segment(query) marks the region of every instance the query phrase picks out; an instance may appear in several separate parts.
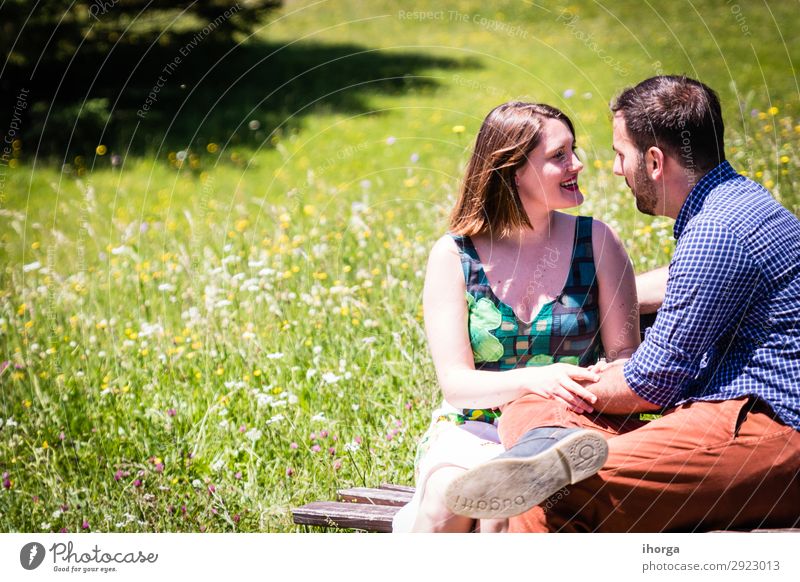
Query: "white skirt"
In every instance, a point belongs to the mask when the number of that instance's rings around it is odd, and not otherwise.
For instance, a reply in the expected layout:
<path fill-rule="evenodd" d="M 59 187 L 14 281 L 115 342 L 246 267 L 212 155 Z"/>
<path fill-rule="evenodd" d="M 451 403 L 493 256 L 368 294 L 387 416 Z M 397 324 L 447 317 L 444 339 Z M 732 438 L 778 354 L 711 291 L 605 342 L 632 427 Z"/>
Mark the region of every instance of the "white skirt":
<path fill-rule="evenodd" d="M 493 458 L 502 453 L 504 449 L 500 443 L 496 424 L 478 421 L 467 421 L 463 424 L 441 419 L 444 414 L 461 412 L 445 402 L 441 407 L 433 412 L 432 423 L 419 443 L 415 463 L 415 475 L 416 489 L 411 501 L 396 514 L 393 520 L 393 533 L 411 532 L 424 495 L 427 482 L 432 473 L 442 467 L 453 466 L 468 470 Z"/>

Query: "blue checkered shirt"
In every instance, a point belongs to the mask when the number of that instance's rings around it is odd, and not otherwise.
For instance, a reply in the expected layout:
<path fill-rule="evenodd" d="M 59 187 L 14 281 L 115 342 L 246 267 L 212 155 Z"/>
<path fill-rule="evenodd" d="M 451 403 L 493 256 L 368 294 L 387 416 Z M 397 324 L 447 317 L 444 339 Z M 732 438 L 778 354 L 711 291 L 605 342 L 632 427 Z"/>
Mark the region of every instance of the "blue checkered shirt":
<path fill-rule="evenodd" d="M 670 266 L 665 300 L 643 342 L 623 368 L 626 381 L 633 391 L 646 400 L 667 408 L 694 400 L 727 400 L 747 395 L 762 397 L 787 425 L 800 431 L 800 220 L 774 200 L 762 186 L 736 173 L 728 162 L 723 162 L 699 181 L 683 204 L 674 226 L 676 247 Z"/>

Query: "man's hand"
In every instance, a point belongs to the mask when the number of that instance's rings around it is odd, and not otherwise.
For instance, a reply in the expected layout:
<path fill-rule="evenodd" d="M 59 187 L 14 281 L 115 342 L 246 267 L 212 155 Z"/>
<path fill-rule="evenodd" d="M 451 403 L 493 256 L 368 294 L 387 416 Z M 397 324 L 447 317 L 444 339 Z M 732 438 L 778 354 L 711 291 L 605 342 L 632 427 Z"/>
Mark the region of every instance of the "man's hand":
<path fill-rule="evenodd" d="M 620 359 L 613 362 L 599 362 L 592 367 L 592 371 L 599 373 L 601 377 L 597 383 L 585 384 L 586 389 L 598 397 L 594 405 L 595 411 L 606 414 L 625 414 L 658 410 L 662 407 L 643 399 L 631 390 L 624 377 L 623 368 L 626 359 Z"/>

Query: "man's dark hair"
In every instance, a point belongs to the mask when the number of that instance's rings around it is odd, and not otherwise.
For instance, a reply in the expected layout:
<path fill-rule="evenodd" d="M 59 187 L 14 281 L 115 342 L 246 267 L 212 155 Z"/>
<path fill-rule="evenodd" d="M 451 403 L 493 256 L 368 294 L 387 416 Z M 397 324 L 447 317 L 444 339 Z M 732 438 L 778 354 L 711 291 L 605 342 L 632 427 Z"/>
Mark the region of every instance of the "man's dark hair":
<path fill-rule="evenodd" d="M 628 134 L 642 155 L 651 147 L 655 146 L 674 158 L 685 168 L 698 170 L 704 173 L 712 169 L 725 160 L 724 143 L 724 129 L 719 98 L 711 88 L 701 82 L 682 76 L 654 76 L 631 88 L 626 89 L 611 103 L 611 111 L 622 113 Z"/>

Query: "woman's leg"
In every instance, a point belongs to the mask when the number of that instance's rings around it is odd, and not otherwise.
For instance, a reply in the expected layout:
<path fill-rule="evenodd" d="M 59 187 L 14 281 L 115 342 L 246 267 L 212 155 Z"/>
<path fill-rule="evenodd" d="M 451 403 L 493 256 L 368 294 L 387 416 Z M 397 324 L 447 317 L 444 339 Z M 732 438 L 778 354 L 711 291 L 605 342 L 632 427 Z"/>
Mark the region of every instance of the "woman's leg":
<path fill-rule="evenodd" d="M 480 519 L 479 521 L 478 533 L 504 533 L 508 532 L 509 524 L 509 519 Z"/>
<path fill-rule="evenodd" d="M 454 514 L 448 510 L 445 504 L 444 492 L 452 480 L 464 473 L 465 469 L 452 466 L 446 466 L 437 469 L 428 477 L 412 532 L 437 533 L 468 533 L 474 529 L 474 519 Z"/>

